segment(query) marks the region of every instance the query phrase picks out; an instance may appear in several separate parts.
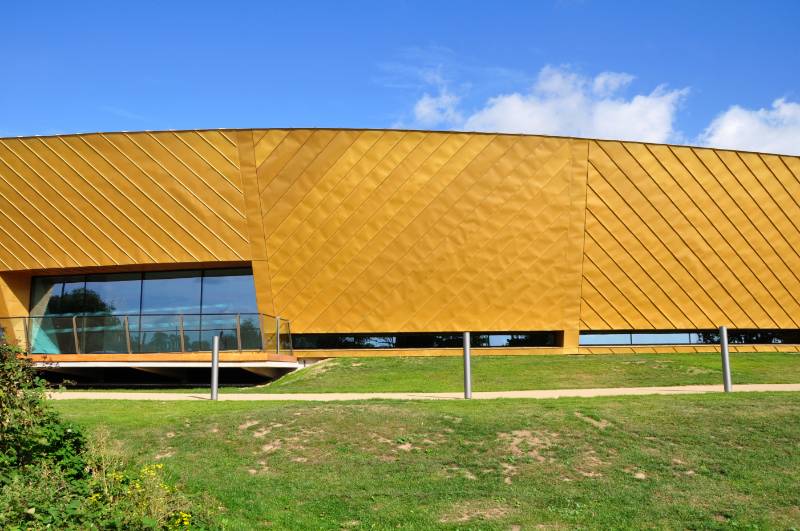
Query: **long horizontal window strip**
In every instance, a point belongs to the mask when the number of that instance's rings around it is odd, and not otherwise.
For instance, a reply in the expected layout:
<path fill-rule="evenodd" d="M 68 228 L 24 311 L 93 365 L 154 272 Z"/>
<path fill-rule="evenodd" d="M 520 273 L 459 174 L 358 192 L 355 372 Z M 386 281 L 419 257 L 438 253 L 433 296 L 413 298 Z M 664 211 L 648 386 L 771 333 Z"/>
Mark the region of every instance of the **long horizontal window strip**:
<path fill-rule="evenodd" d="M 682 331 L 622 331 L 580 332 L 580 346 L 640 346 L 663 345 L 712 345 L 720 343 L 719 330 L 684 330 Z M 728 329 L 728 340 L 730 344 L 750 344 L 754 345 L 769 344 L 800 344 L 800 330 L 796 329 Z"/>
<path fill-rule="evenodd" d="M 292 334 L 293 348 L 298 349 L 320 350 L 335 349 L 414 349 L 437 348 L 463 348 L 463 333 L 444 333 L 320 333 Z M 558 347 L 563 345 L 563 333 L 554 331 L 533 331 L 529 332 L 471 332 L 471 346 L 480 348 L 547 347 Z"/>

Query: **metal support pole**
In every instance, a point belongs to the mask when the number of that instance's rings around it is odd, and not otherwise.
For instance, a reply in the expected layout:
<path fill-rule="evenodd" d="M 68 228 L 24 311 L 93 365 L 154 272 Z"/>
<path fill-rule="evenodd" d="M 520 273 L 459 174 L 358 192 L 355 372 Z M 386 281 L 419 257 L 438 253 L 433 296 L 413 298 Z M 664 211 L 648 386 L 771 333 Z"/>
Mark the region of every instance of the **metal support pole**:
<path fill-rule="evenodd" d="M 124 325 L 124 331 L 125 335 L 128 354 L 132 353 L 130 333 L 129 322 L 129 317 L 125 314 L 123 323 Z"/>
<path fill-rule="evenodd" d="M 471 358 L 470 349 L 471 345 L 470 332 L 463 332 L 463 350 L 464 372 L 464 399 L 471 399 L 472 395 L 471 368 Z"/>
<path fill-rule="evenodd" d="M 29 318 L 23 318 L 23 324 L 25 339 L 25 343 L 26 347 L 25 349 L 27 354 L 30 355 L 32 351 L 30 327 L 32 326 L 32 322 L 29 326 Z"/>
<path fill-rule="evenodd" d="M 265 334 L 266 332 L 264 326 L 264 321 L 263 317 L 260 313 L 258 316 L 259 325 L 260 347 L 261 351 L 266 351 Z"/>
<path fill-rule="evenodd" d="M 241 323 L 240 314 L 238 314 L 237 313 L 235 322 L 236 326 L 236 333 L 237 347 L 240 352 L 242 351 Z"/>
<path fill-rule="evenodd" d="M 73 335 L 75 350 L 75 354 L 80 354 L 79 342 L 77 328 L 77 317 L 73 315 L 72 320 Z M 84 319 L 84 326 L 85 324 L 85 317 Z"/>
<path fill-rule="evenodd" d="M 212 343 L 212 362 L 211 385 L 211 400 L 218 400 L 218 384 L 219 362 L 219 335 L 214 335 Z"/>
<path fill-rule="evenodd" d="M 732 391 L 731 377 L 729 356 L 728 339 L 727 327 L 721 326 L 719 330 L 720 334 L 720 342 L 722 362 L 724 392 L 728 393 Z"/>
<path fill-rule="evenodd" d="M 184 322 L 184 318 L 182 314 L 179 317 L 179 337 L 180 351 L 185 353 L 185 337 Z"/>
<path fill-rule="evenodd" d="M 275 318 L 276 322 L 276 355 L 280 355 L 280 324 L 281 320 L 280 316 L 276 316 Z"/>

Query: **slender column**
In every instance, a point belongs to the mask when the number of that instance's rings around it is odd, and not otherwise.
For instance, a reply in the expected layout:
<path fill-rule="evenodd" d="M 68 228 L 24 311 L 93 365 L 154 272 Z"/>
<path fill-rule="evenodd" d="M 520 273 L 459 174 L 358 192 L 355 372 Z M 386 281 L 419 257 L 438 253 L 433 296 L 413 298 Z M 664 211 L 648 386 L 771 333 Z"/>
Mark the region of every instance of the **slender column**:
<path fill-rule="evenodd" d="M 471 352 L 470 354 L 471 343 L 470 332 L 463 332 L 463 350 L 464 372 L 464 399 L 471 399 L 472 395 L 471 366 Z"/>
<path fill-rule="evenodd" d="M 181 352 L 185 352 L 185 339 L 184 322 L 184 318 L 182 314 L 179 317 L 179 336 L 180 346 Z"/>
<path fill-rule="evenodd" d="M 239 351 L 241 352 L 242 350 L 242 344 L 241 331 L 240 324 L 241 326 L 240 318 L 240 314 L 236 314 L 236 332 L 237 346 Z"/>
<path fill-rule="evenodd" d="M 720 342 L 722 362 L 724 392 L 729 393 L 732 391 L 732 387 L 729 356 L 727 327 L 721 326 L 719 330 L 720 334 Z"/>
<path fill-rule="evenodd" d="M 127 350 L 130 355 L 132 352 L 130 335 L 129 322 L 129 317 L 125 314 L 123 324 L 124 322 L 124 329 L 126 340 Z"/>
<path fill-rule="evenodd" d="M 280 355 L 280 324 L 281 320 L 280 316 L 276 316 L 275 318 L 276 324 L 276 355 Z"/>
<path fill-rule="evenodd" d="M 212 349 L 212 362 L 211 385 L 211 400 L 218 400 L 218 383 L 219 361 L 219 335 L 213 336 Z"/>
<path fill-rule="evenodd" d="M 23 318 L 23 324 L 25 340 L 27 354 L 29 355 L 32 353 L 31 338 L 29 318 Z"/>
<path fill-rule="evenodd" d="M 72 316 L 73 340 L 74 338 L 75 348 L 75 353 L 78 354 L 80 353 L 79 342 L 77 330 L 77 316 Z"/>

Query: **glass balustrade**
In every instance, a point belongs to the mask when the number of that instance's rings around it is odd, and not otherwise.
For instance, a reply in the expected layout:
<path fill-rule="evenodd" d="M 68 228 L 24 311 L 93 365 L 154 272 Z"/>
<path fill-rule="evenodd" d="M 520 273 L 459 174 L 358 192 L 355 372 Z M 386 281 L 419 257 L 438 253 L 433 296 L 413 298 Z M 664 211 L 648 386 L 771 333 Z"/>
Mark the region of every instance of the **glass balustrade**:
<path fill-rule="evenodd" d="M 124 315 L 90 315 L 0 318 L 0 339 L 19 346 L 32 354 L 129 354 L 203 352 L 211 351 L 213 336 L 220 335 L 220 351 L 269 351 L 285 354 L 292 354 L 290 322 L 276 317 L 254 313 L 220 314 L 136 314 Z"/>

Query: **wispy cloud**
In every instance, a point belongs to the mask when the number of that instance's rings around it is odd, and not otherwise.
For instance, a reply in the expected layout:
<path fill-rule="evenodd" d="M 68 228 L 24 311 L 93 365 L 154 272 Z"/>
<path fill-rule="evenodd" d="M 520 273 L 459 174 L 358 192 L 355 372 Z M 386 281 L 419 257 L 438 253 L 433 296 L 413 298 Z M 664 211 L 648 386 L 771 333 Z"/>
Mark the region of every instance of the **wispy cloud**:
<path fill-rule="evenodd" d="M 717 116 L 697 139 L 704 145 L 734 149 L 790 154 L 800 154 L 800 103 L 789 101 L 783 97 L 773 102 L 771 108 L 747 109 L 737 105 L 731 107 Z"/>
<path fill-rule="evenodd" d="M 463 128 L 469 130 L 568 135 L 623 139 L 635 139 L 654 142 L 676 141 L 680 136 L 674 128 L 675 116 L 679 105 L 688 93 L 688 89 L 668 89 L 663 86 L 656 87 L 652 92 L 625 97 L 621 92 L 634 78 L 626 73 L 604 72 L 592 78 L 582 76 L 566 68 L 547 66 L 540 71 L 537 81 L 529 92 L 522 93 L 516 92 L 493 97 L 464 121 Z"/>
<path fill-rule="evenodd" d="M 413 49 L 404 59 L 417 60 L 416 67 L 400 61 L 383 70 L 392 74 L 395 85 L 410 88 L 417 94 L 413 103 L 392 126 L 399 128 L 418 128 L 561 135 L 654 142 L 685 143 L 706 146 L 800 155 L 800 103 L 783 98 L 775 100 L 769 108 L 750 109 L 735 105 L 722 112 L 699 134 L 687 134 L 676 127 L 677 120 L 688 99 L 689 88 L 672 88 L 663 83 L 647 91 L 632 91 L 635 75 L 624 72 L 604 71 L 592 76 L 582 74 L 567 66 L 544 66 L 528 84 L 526 90 L 508 91 L 506 87 L 517 85 L 528 76 L 512 70 L 459 66 L 450 50 Z M 475 93 L 488 94 L 477 101 Z"/>
<path fill-rule="evenodd" d="M 508 93 L 491 96 L 479 108 L 467 111 L 461 107 L 462 99 L 442 76 L 432 78 L 428 85 L 432 90 L 419 97 L 413 107 L 413 125 L 464 130 L 585 136 L 608 138 L 635 139 L 656 142 L 677 141 L 680 136 L 674 127 L 677 109 L 688 93 L 688 89 L 669 89 L 661 85 L 648 93 L 625 96 L 624 92 L 634 78 L 631 74 L 615 72 L 603 72 L 593 77 L 583 76 L 566 67 L 545 66 L 539 73 L 529 91 Z"/>

